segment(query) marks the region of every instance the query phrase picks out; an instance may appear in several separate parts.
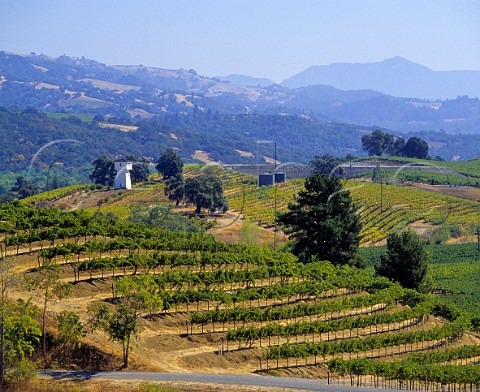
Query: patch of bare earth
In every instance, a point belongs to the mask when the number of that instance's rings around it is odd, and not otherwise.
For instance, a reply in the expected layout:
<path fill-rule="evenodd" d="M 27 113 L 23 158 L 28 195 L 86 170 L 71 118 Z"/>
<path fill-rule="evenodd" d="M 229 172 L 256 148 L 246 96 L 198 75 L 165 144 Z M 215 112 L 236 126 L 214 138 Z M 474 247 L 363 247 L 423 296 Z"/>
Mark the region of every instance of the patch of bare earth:
<path fill-rule="evenodd" d="M 421 235 L 434 228 L 435 226 L 432 224 L 423 220 L 419 220 L 408 224 L 408 227 L 415 231 L 418 235 Z"/>
<path fill-rule="evenodd" d="M 75 390 L 79 387 L 81 391 L 90 392 L 130 392 L 138 390 L 145 390 L 146 386 L 155 385 L 165 389 L 165 392 L 169 391 L 176 392 L 202 392 L 206 391 L 215 392 L 295 392 L 296 390 L 290 388 L 264 387 L 241 385 L 229 385 L 209 383 L 165 382 L 146 380 L 115 380 L 111 379 L 93 380 L 80 380 L 66 377 L 61 380 L 56 380 L 54 385 L 58 385 L 58 389 L 51 389 L 51 382 L 52 378 L 44 376 L 38 382 L 33 382 L 31 386 L 25 386 L 22 392 L 32 392 L 47 391 L 51 392 L 71 390 Z"/>
<path fill-rule="evenodd" d="M 138 86 L 137 86 L 121 84 L 109 82 L 101 80 L 93 79 L 80 79 L 77 81 L 84 82 L 90 82 L 94 87 L 105 90 L 121 92 L 122 93 L 133 90 L 139 90 L 142 88 Z"/>
<path fill-rule="evenodd" d="M 480 202 L 480 188 L 472 187 L 457 187 L 441 186 L 421 184 L 414 184 L 413 187 L 424 190 L 441 194 L 460 198 Z"/>
<path fill-rule="evenodd" d="M 238 212 L 229 211 L 224 217 L 216 218 L 216 225 L 211 229 L 209 231 L 217 240 L 230 243 L 238 243 L 242 241 L 242 230 L 245 220 L 244 216 Z M 275 235 L 274 229 L 259 226 L 256 228 L 257 232 L 256 244 L 261 245 L 272 245 L 274 241 Z M 286 242 L 286 237 L 282 230 L 277 233 L 277 246 Z M 252 222 L 251 225 L 257 225 L 257 222 Z"/>
<path fill-rule="evenodd" d="M 133 117 L 138 116 L 139 116 L 142 118 L 152 118 L 154 115 L 142 109 L 136 108 L 138 109 L 130 109 L 126 111 Z"/>
<path fill-rule="evenodd" d="M 253 153 L 241 150 L 236 149 L 236 151 L 241 155 L 239 156 L 252 157 L 254 156 Z"/>
<path fill-rule="evenodd" d="M 277 160 L 274 159 L 266 156 L 263 157 L 267 163 L 273 164 L 277 163 L 275 164 L 281 164 L 281 161 Z"/>
<path fill-rule="evenodd" d="M 98 123 L 98 126 L 102 128 L 118 129 L 119 130 L 123 132 L 134 132 L 138 130 L 138 126 L 131 126 L 118 124 L 102 123 Z"/>
<path fill-rule="evenodd" d="M 195 152 L 192 157 L 204 163 L 210 164 L 216 162 L 210 158 L 209 154 L 204 151 L 200 150 L 195 150 Z"/>

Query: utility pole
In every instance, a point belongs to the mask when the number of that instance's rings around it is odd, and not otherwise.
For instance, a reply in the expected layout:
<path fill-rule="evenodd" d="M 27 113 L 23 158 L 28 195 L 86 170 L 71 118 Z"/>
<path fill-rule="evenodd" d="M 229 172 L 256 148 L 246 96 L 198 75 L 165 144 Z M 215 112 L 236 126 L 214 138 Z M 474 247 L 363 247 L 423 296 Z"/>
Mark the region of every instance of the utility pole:
<path fill-rule="evenodd" d="M 380 180 L 380 184 L 381 188 L 380 189 L 381 193 L 380 197 L 381 195 L 381 213 L 383 213 L 383 179 L 381 176 Z"/>
<path fill-rule="evenodd" d="M 479 226 L 477 228 L 477 249 L 480 256 L 480 223 Z"/>
<path fill-rule="evenodd" d="M 277 248 L 277 186 L 276 177 L 277 157 L 277 145 L 275 141 L 274 143 L 274 194 L 274 250 L 278 249 Z"/>

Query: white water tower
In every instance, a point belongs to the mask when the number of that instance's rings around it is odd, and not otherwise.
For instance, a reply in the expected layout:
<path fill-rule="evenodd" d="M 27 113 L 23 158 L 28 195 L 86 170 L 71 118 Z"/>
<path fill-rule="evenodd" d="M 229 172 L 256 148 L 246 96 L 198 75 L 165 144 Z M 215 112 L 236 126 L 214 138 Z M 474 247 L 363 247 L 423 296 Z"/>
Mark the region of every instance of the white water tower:
<path fill-rule="evenodd" d="M 114 189 L 131 189 L 132 187 L 130 173 L 132 169 L 132 162 L 119 161 L 114 163 L 114 167 L 117 173 L 115 179 Z"/>

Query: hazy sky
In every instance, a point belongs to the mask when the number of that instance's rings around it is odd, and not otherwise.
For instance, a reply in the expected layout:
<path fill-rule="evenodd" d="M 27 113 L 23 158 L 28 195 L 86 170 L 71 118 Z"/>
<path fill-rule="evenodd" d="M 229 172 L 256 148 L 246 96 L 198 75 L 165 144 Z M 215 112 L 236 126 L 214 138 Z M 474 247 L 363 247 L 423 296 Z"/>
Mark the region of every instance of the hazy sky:
<path fill-rule="evenodd" d="M 34 52 L 54 56 L 65 54 L 77 57 L 83 56 L 108 64 L 140 64 L 172 69 L 193 68 L 202 74 L 210 76 L 237 73 L 270 78 L 278 83 L 312 65 L 321 65 L 336 62 L 374 62 L 398 55 L 436 70 L 467 69 L 480 70 L 480 0 L 226 0 L 41 0 L 0 0 L 0 49 L 20 53 Z"/>

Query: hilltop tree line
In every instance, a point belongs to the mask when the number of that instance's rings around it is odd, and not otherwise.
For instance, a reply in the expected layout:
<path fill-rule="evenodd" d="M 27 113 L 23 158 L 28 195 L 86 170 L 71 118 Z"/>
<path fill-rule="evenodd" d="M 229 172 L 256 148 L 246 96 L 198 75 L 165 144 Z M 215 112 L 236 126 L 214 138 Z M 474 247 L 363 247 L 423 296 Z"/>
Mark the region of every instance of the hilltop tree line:
<path fill-rule="evenodd" d="M 412 137 L 407 140 L 402 137 L 396 137 L 391 134 L 385 133 L 380 130 L 376 130 L 369 135 L 362 136 L 362 148 L 371 156 L 381 156 L 385 154 L 406 157 L 410 158 L 427 159 L 429 148 L 427 142 L 417 137 Z"/>

